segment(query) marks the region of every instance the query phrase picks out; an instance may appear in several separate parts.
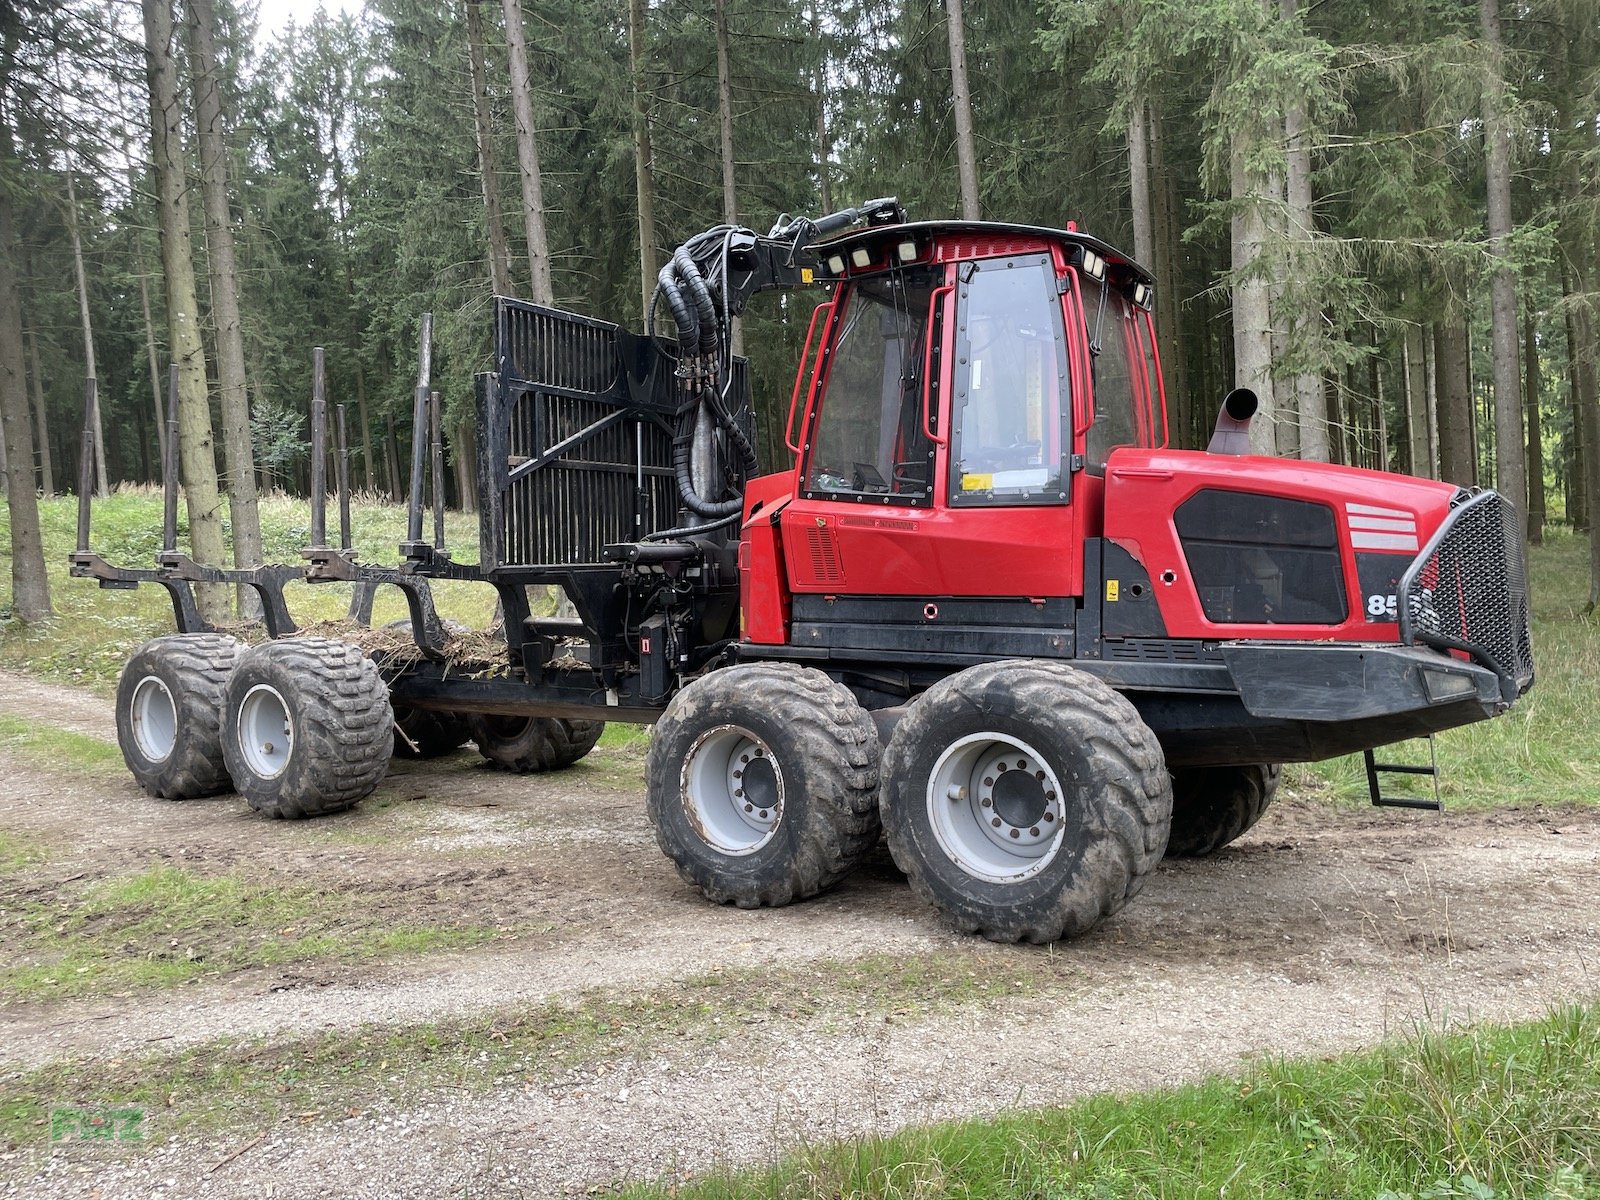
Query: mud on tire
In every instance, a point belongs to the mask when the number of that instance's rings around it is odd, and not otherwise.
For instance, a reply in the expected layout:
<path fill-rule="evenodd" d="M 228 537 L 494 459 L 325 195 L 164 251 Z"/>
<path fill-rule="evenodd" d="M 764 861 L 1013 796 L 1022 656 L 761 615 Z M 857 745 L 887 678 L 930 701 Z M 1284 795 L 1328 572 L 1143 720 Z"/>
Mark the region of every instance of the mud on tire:
<path fill-rule="evenodd" d="M 981 665 L 947 678 L 924 693 L 897 726 L 884 755 L 883 818 L 892 855 L 918 895 L 937 907 L 956 928 L 998 941 L 1043 943 L 1083 933 L 1134 897 L 1163 855 L 1171 816 L 1172 790 L 1159 744 L 1132 704 L 1102 682 L 1065 664 L 1019 659 Z"/>
<path fill-rule="evenodd" d="M 225 685 L 245 645 L 237 639 L 220 634 L 185 634 L 160 637 L 143 644 L 130 658 L 119 680 L 116 699 L 117 738 L 126 764 L 141 788 L 153 796 L 169 799 L 195 798 L 229 791 L 232 786 L 224 760 L 219 727 Z"/>
<path fill-rule="evenodd" d="M 387 688 L 376 665 L 360 649 L 346 642 L 316 638 L 288 638 L 257 645 L 241 657 L 229 680 L 223 704 L 222 748 L 237 790 L 258 813 L 277 818 L 298 819 L 346 810 L 371 793 L 386 772 L 393 744 L 393 716 Z"/>
<path fill-rule="evenodd" d="M 718 669 L 690 684 L 676 696 L 653 731 L 647 764 L 648 813 L 659 844 L 683 877 L 712 901 L 741 907 L 778 906 L 810 897 L 837 883 L 875 848 L 879 834 L 876 799 L 880 750 L 874 724 L 849 691 L 817 670 L 755 664 Z"/>
<path fill-rule="evenodd" d="M 474 714 L 468 719 L 469 735 L 485 759 L 497 766 L 519 774 L 555 770 L 569 766 L 583 758 L 594 748 L 605 728 L 604 722 L 575 719 Z"/>
<path fill-rule="evenodd" d="M 1233 842 L 1258 822 L 1272 801 L 1281 779 L 1282 767 L 1277 764 L 1178 769 L 1173 772 L 1174 809 L 1167 857 L 1197 857 L 1207 855 Z"/>

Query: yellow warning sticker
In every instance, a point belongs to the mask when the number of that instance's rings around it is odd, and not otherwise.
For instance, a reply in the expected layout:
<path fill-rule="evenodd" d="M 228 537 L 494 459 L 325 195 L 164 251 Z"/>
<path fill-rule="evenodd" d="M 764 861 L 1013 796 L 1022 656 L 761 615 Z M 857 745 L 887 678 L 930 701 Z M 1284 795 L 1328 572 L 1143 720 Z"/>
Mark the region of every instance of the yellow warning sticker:
<path fill-rule="evenodd" d="M 993 491 L 993 473 L 982 473 L 980 474 L 962 474 L 962 487 L 964 491 Z"/>
<path fill-rule="evenodd" d="M 1108 602 L 1117 602 L 1119 599 L 1119 581 L 1115 579 L 1108 579 L 1105 583 L 1105 600 Z"/>
<path fill-rule="evenodd" d="M 808 285 L 812 284 L 814 277 L 813 269 L 808 267 L 801 267 L 801 281 L 803 285 Z"/>

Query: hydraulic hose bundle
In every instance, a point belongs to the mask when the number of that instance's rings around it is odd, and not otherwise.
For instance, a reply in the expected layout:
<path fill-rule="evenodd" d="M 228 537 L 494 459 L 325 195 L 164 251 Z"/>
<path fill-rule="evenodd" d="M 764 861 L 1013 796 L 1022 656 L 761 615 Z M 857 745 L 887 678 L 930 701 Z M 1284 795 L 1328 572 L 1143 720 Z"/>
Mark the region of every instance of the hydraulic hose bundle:
<path fill-rule="evenodd" d="M 678 353 L 677 381 L 680 400 L 674 434 L 673 461 L 680 500 L 696 519 L 692 527 L 728 523 L 743 510 L 742 494 L 716 500 L 715 493 L 729 490 L 719 479 L 722 455 L 730 448 L 737 457 L 737 475 L 740 480 L 757 470 L 756 453 L 735 413 L 729 411 L 727 399 L 732 377 L 731 337 L 726 288 L 729 245 L 740 235 L 753 240 L 753 232 L 721 225 L 680 246 L 658 275 L 655 302 L 664 300 L 675 324 Z M 706 260 L 713 283 L 697 259 L 697 253 Z M 652 303 L 652 327 L 656 305 Z"/>
<path fill-rule="evenodd" d="M 685 241 L 660 271 L 650 306 L 649 334 L 656 337 L 656 310 L 664 301 L 675 327 L 679 402 L 674 433 L 673 463 L 680 499 L 692 518 L 689 527 L 653 535 L 658 538 L 701 532 L 736 521 L 743 509 L 741 482 L 757 470 L 757 457 L 739 413 L 728 406 L 733 372 L 731 324 L 757 292 L 809 283 L 813 241 L 865 220 L 877 225 L 904 221 L 904 212 L 892 196 L 815 219 L 782 217 L 765 238 L 746 228 L 724 223 Z"/>

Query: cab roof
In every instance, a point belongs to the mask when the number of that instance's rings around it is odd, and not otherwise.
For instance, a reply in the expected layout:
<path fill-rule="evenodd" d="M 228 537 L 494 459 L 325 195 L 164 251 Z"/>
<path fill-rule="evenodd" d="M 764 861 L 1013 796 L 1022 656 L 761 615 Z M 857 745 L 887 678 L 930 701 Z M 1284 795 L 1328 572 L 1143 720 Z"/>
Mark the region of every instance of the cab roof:
<path fill-rule="evenodd" d="M 963 237 L 1018 238 L 1041 239 L 1089 250 L 1105 259 L 1110 266 L 1123 268 L 1133 281 L 1154 286 L 1154 276 L 1129 256 L 1099 238 L 1079 231 L 1011 223 L 948 220 L 912 222 L 874 226 L 850 231 L 833 238 L 815 243 L 812 250 L 823 260 L 831 253 L 846 252 L 859 247 L 870 249 L 876 258 L 884 244 L 905 240 L 907 236 L 938 241 Z"/>

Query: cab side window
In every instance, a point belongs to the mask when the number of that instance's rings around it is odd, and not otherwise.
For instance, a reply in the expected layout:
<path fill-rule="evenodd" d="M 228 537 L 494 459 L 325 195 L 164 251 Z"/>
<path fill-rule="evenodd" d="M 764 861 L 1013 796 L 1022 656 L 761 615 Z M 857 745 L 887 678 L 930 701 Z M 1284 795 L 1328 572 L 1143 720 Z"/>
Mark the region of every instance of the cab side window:
<path fill-rule="evenodd" d="M 807 495 L 910 504 L 928 503 L 931 486 L 931 445 L 923 426 L 924 363 L 931 296 L 936 283 L 934 271 L 921 267 L 854 282 L 835 327 L 827 376 L 807 454 L 802 488 Z"/>

